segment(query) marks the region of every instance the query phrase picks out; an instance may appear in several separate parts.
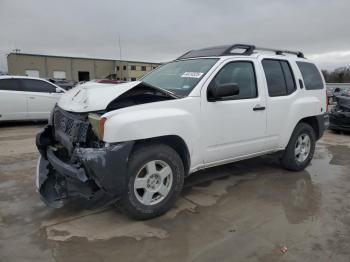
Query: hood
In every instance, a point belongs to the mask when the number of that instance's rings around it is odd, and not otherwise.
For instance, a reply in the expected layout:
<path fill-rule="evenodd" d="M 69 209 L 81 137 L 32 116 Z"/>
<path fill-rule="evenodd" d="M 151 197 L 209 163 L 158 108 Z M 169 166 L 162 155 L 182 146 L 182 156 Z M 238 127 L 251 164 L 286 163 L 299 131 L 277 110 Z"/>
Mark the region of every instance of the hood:
<path fill-rule="evenodd" d="M 167 91 L 165 90 L 150 86 L 140 81 L 138 81 L 120 84 L 106 84 L 91 82 L 80 85 L 70 90 L 62 95 L 57 105 L 64 110 L 68 111 L 81 113 L 105 110 L 109 107 L 108 111 L 119 108 L 144 103 L 153 102 L 170 99 L 175 99 L 176 97 Z M 117 101 L 118 96 L 122 102 Z M 130 99 L 131 96 L 134 99 Z"/>

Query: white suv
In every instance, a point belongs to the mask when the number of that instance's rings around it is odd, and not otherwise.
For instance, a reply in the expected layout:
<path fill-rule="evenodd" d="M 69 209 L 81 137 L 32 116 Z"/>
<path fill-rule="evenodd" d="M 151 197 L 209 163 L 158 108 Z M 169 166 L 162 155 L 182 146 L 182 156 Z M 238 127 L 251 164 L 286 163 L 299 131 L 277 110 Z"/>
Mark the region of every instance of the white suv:
<path fill-rule="evenodd" d="M 278 152 L 282 166 L 290 170 L 298 171 L 304 169 L 310 162 L 313 156 L 316 142 L 322 135 L 328 123 L 325 83 L 319 70 L 299 52 L 258 48 L 250 44 L 214 47 L 191 51 L 151 72 L 139 81 L 116 85 L 88 83 L 69 91 L 63 95 L 54 111 L 51 123 L 37 137 L 37 145 L 41 154 L 37 170 L 37 187 L 45 202 L 51 206 L 60 207 L 70 198 L 77 196 L 86 198 L 93 202 L 108 201 L 114 202 L 118 200 L 131 217 L 145 219 L 159 215 L 170 209 L 181 191 L 185 177 L 201 169 L 271 153 Z"/>

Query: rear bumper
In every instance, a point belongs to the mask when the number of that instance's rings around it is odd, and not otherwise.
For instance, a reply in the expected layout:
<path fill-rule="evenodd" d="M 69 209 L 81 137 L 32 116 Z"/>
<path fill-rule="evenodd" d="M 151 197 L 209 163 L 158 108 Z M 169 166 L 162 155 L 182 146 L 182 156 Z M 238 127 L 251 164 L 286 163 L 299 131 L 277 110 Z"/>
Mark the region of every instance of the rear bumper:
<path fill-rule="evenodd" d="M 114 144 L 100 148 L 82 148 L 78 147 L 74 149 L 70 158 L 63 160 L 54 145 L 54 141 L 51 130 L 51 126 L 47 126 L 43 131 L 37 135 L 36 143 L 41 155 L 38 161 L 36 179 L 36 187 L 44 202 L 50 206 L 56 208 L 63 206 L 68 199 L 78 196 L 89 200 L 94 203 L 116 201 L 121 195 L 125 187 L 125 180 L 127 169 L 127 160 L 134 142 L 129 142 Z"/>
<path fill-rule="evenodd" d="M 323 113 L 325 114 L 318 115 L 316 116 L 318 124 L 319 130 L 318 129 L 317 139 L 320 139 L 323 135 L 326 129 L 328 129 L 330 123 L 329 120 L 329 114 L 327 113 Z"/>

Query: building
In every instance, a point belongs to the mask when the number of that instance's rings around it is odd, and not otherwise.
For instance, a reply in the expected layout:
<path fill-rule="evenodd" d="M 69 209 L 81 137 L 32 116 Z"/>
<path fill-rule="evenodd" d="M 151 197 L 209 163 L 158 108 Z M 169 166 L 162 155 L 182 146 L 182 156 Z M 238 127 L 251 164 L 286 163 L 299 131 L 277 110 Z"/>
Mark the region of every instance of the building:
<path fill-rule="evenodd" d="M 7 55 L 8 74 L 13 75 L 26 75 L 34 77 L 62 79 L 77 81 L 87 81 L 93 79 L 102 79 L 108 77 L 119 80 L 130 81 L 134 81 L 151 71 L 160 65 L 160 63 L 154 63 L 135 61 L 130 61 L 106 59 L 86 58 L 34 54 L 16 53 L 11 53 Z"/>

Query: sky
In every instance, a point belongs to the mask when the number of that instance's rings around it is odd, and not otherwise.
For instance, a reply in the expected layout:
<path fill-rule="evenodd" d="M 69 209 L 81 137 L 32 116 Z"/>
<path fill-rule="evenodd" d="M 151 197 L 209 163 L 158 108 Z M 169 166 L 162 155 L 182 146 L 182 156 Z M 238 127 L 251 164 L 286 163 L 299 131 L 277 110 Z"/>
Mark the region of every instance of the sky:
<path fill-rule="evenodd" d="M 121 43 L 121 59 L 142 60 L 156 62 L 164 62 L 169 61 L 192 49 L 225 44 L 244 43 L 273 48 L 279 48 L 303 51 L 308 58 L 312 59 L 323 69 L 331 69 L 350 65 L 350 0 L 142 0 L 123 1 L 117 0 L 0 0 L 0 71 L 7 71 L 6 55 L 17 47 L 23 53 L 77 56 L 116 59 L 120 59 L 119 38 Z"/>

